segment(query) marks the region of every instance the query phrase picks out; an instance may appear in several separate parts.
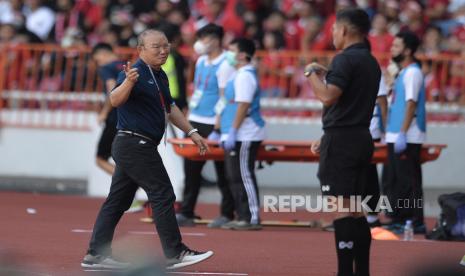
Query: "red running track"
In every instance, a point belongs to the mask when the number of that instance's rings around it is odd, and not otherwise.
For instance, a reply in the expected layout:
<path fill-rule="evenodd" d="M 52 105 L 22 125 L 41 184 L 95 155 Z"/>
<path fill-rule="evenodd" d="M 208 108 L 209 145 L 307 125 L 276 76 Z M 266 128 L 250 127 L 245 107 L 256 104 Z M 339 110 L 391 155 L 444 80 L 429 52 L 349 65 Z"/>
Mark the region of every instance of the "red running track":
<path fill-rule="evenodd" d="M 41 195 L 20 193 L 0 192 L 1 207 L 0 212 L 0 263 L 5 261 L 6 254 L 14 258 L 7 263 L 16 263 L 18 270 L 29 271 L 24 275 L 89 275 L 94 273 L 81 271 L 80 262 L 86 250 L 90 235 L 90 230 L 103 199 L 71 196 Z M 182 228 L 185 243 L 197 250 L 213 250 L 216 254 L 207 261 L 184 269 L 180 275 L 329 275 L 335 275 L 336 267 L 333 233 L 307 228 L 286 228 L 268 227 L 261 231 L 251 232 L 242 232 L 208 229 L 204 225 L 191 228 Z M 412 269 L 431 264 L 440 265 L 447 262 L 457 264 L 465 253 L 465 244 L 458 242 L 435 242 L 424 240 L 421 236 L 417 236 L 414 242 L 392 241 L 373 241 L 372 246 L 371 271 L 373 275 L 411 275 Z M 144 214 L 125 214 L 117 229 L 114 250 L 115 255 L 128 258 L 137 255 L 144 255 L 154 259 L 160 252 L 158 237 L 153 234 L 154 226 L 138 221 Z M 295 214 L 264 214 L 263 219 L 316 219 L 322 215 L 299 212 Z M 200 205 L 197 212 L 205 218 L 213 218 L 219 208 L 212 205 Z M 27 208 L 34 208 L 36 213 L 27 213 Z M 433 220 L 429 219 L 427 223 L 431 226 Z"/>

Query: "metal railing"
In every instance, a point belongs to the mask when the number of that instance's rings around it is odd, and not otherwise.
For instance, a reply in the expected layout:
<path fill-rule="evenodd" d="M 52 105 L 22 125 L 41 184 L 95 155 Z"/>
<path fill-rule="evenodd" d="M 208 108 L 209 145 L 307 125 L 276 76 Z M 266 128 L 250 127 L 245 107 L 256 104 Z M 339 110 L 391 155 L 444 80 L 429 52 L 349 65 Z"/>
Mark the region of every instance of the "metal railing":
<path fill-rule="evenodd" d="M 0 55 L 0 124 L 9 126 L 69 129 L 89 129 L 89 119 L 100 107 L 104 99 L 103 84 L 97 75 L 96 64 L 91 60 L 89 48 L 62 48 L 56 45 L 2 45 Z M 255 60 L 259 73 L 263 99 L 262 103 L 265 114 L 272 116 L 287 116 L 310 117 L 320 113 L 321 105 L 316 101 L 312 90 L 303 73 L 305 64 L 315 61 L 328 66 L 335 52 L 308 52 L 278 51 L 276 52 L 258 52 Z M 465 57 L 441 55 L 433 57 L 420 57 L 426 74 L 428 109 L 434 114 L 439 114 L 448 120 L 456 121 L 463 117 L 464 109 L 459 103 L 464 100 L 465 90 Z M 192 81 L 196 56 L 187 51 L 182 53 L 188 62 L 187 73 L 188 90 L 192 92 Z M 120 48 L 115 51 L 122 60 L 134 60 L 137 54 L 134 49 Z M 375 55 L 382 66 L 387 65 L 389 56 L 385 55 Z"/>

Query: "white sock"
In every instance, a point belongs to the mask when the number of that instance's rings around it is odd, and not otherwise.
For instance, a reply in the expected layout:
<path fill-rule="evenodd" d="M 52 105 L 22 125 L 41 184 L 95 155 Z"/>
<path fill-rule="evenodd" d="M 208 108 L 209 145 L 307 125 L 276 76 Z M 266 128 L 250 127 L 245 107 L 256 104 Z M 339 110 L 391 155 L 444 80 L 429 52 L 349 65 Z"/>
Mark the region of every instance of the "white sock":
<path fill-rule="evenodd" d="M 367 216 L 366 218 L 368 223 L 372 223 L 378 220 L 378 216 L 376 215 L 367 215 Z"/>

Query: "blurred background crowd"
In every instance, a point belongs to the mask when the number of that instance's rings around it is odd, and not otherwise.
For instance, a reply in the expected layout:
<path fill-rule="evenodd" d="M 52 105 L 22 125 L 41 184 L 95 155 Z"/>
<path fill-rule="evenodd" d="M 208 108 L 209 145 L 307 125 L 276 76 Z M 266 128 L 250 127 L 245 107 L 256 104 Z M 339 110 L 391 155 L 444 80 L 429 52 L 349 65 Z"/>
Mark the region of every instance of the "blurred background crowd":
<path fill-rule="evenodd" d="M 210 21 L 223 26 L 229 39 L 238 36 L 245 36 L 254 40 L 261 49 L 313 50 L 328 50 L 332 49 L 331 38 L 331 28 L 337 10 L 349 6 L 357 6 L 366 10 L 372 18 L 372 27 L 370 38 L 374 52 L 388 52 L 394 35 L 401 30 L 408 29 L 415 32 L 424 41 L 420 52 L 430 55 L 441 53 L 461 54 L 465 49 L 465 0 L 281 0 L 131 0 L 0 0 L 0 42 L 34 42 L 57 43 L 66 46 L 85 44 L 91 46 L 99 42 L 106 42 L 116 46 L 135 46 L 137 34 L 148 27 L 156 27 L 167 22 L 180 26 L 182 37 L 181 46 L 190 47 L 195 39 L 195 31 Z"/>
<path fill-rule="evenodd" d="M 282 58 L 282 52 L 297 51 L 301 53 L 311 53 L 332 50 L 331 27 L 335 20 L 335 13 L 340 9 L 351 6 L 357 6 L 366 10 L 372 19 L 372 27 L 369 36 L 373 52 L 379 56 L 388 56 L 391 44 L 396 33 L 403 30 L 411 30 L 421 38 L 422 42 L 419 53 L 427 58 L 424 64 L 425 73 L 434 72 L 427 81 L 429 100 L 434 100 L 439 89 L 443 90 L 445 97 L 441 101 L 465 102 L 462 91 L 465 87 L 464 75 L 465 63 L 461 59 L 454 62 L 453 58 L 461 56 L 465 58 L 465 0 L 280 0 L 106 0 L 0 0 L 0 43 L 12 45 L 23 43 L 47 43 L 58 44 L 64 47 L 92 46 L 99 42 L 105 42 L 116 47 L 134 47 L 137 42 L 136 36 L 148 27 L 169 26 L 172 31 L 179 34 L 172 38 L 174 47 L 181 52 L 192 49 L 196 30 L 210 22 L 223 26 L 226 33 L 224 43 L 226 44 L 235 37 L 244 36 L 253 39 L 259 48 L 265 50 L 267 54 L 261 59 L 265 69 L 276 68 L 283 75 L 295 75 L 295 61 Z M 267 89 L 286 86 L 278 83 L 270 84 L 267 76 L 262 76 L 263 89 L 271 91 L 269 95 L 283 95 L 282 89 Z M 433 68 L 435 57 L 449 57 L 450 64 L 442 68 Z M 291 81 L 301 87 L 306 85 L 304 79 L 295 78 Z M 441 80 L 442 69 L 445 73 Z"/>

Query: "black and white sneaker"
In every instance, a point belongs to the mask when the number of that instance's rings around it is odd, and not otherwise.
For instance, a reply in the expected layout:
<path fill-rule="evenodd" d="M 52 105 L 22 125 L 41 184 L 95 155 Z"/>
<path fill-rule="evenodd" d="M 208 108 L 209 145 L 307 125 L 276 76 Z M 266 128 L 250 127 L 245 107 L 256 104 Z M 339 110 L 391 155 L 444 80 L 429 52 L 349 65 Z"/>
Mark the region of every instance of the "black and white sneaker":
<path fill-rule="evenodd" d="M 177 256 L 173 258 L 167 259 L 167 268 L 168 270 L 180 268 L 198 263 L 205 260 L 213 255 L 213 251 L 201 252 L 196 251 L 189 249 L 185 249 Z"/>
<path fill-rule="evenodd" d="M 86 254 L 81 263 L 81 267 L 83 268 L 100 269 L 123 270 L 130 268 L 130 263 L 129 263 L 118 261 L 109 256 L 96 255 Z"/>

